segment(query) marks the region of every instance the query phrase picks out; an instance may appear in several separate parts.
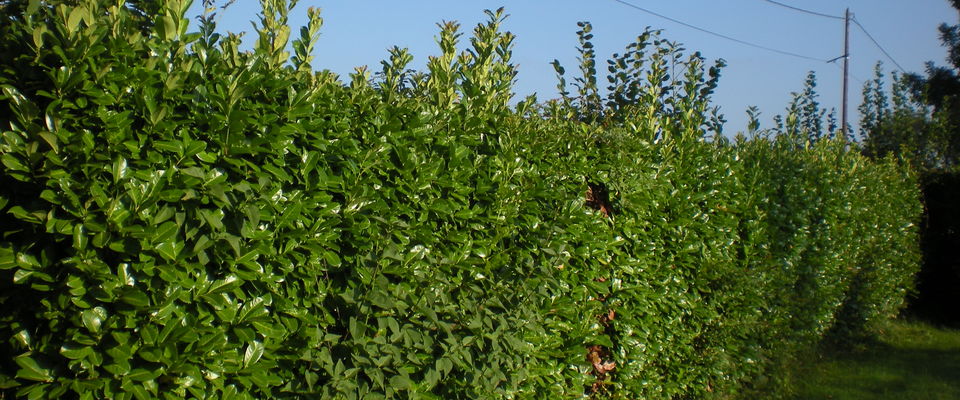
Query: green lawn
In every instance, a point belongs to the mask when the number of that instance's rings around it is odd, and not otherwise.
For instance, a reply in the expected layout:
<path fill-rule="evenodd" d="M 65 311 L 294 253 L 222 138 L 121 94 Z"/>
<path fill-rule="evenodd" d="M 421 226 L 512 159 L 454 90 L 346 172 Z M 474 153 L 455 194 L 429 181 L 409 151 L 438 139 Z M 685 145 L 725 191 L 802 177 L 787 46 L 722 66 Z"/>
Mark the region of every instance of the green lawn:
<path fill-rule="evenodd" d="M 889 324 L 877 341 L 849 351 L 824 352 L 820 359 L 808 366 L 798 379 L 798 400 L 817 400 L 822 399 L 845 400 L 917 400 L 960 399 L 960 330 L 941 329 L 922 322 L 898 321 Z"/>

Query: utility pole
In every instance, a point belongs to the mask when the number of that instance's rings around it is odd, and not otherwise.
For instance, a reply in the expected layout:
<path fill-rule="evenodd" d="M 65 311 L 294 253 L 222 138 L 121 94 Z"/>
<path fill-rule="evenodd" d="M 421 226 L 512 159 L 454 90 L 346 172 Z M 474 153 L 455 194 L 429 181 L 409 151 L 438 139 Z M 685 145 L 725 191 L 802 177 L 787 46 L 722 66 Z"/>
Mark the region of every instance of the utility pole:
<path fill-rule="evenodd" d="M 848 137 L 848 133 L 847 129 L 848 123 L 848 86 L 849 64 L 850 55 L 849 48 L 849 31 L 851 15 L 849 8 L 847 8 L 845 14 L 844 39 L 844 49 L 843 58 L 844 62 L 843 69 L 842 96 L 841 126 L 842 140 L 846 141 Z"/>

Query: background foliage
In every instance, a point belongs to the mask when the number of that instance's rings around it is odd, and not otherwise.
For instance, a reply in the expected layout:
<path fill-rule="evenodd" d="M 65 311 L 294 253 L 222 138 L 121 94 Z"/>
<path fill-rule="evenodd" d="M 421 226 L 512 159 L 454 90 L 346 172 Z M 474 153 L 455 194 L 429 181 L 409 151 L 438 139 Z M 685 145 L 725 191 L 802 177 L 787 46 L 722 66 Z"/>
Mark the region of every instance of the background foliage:
<path fill-rule="evenodd" d="M 910 73 L 886 75 L 878 63 L 875 78 L 864 86 L 864 100 L 861 109 L 861 134 L 864 154 L 873 159 L 892 155 L 904 159 L 919 172 L 925 213 L 921 227 L 921 238 L 923 253 L 923 266 L 918 278 L 918 294 L 911 302 L 911 312 L 942 324 L 960 326 L 960 311 L 955 307 L 960 280 L 960 263 L 954 255 L 960 240 L 960 220 L 955 205 L 960 183 L 958 160 L 960 153 L 960 80 L 960 25 L 941 24 L 939 30 L 942 44 L 947 51 L 946 66 L 929 61 L 924 74 Z M 952 0 L 950 5 L 960 10 L 960 1 Z M 890 91 L 886 90 L 887 80 L 892 81 Z"/>
<path fill-rule="evenodd" d="M 531 97 L 512 107 L 512 35 L 498 29 L 506 14 L 492 10 L 462 46 L 460 26 L 452 22 L 440 24 L 439 49 L 422 72 L 407 69 L 413 56 L 395 47 L 376 73 L 362 67 L 345 79 L 312 69 L 311 51 L 322 24 L 318 11 L 309 9 L 310 24 L 294 33 L 286 22 L 293 5 L 281 0 L 263 0 L 253 51 L 240 51 L 240 36 L 217 33 L 211 7 L 196 32 L 187 33 L 186 1 L 33 1 L 3 2 L 0 38 L 2 103 L 0 281 L 1 387 L 10 397 L 45 398 L 370 398 L 718 398 L 775 387 L 777 361 L 825 337 L 859 335 L 899 311 L 918 264 L 916 225 L 920 211 L 916 178 L 893 159 L 869 161 L 840 140 L 812 140 L 802 123 L 796 134 L 760 135 L 729 142 L 720 135 L 722 119 L 709 103 L 721 69 L 649 30 L 608 61 L 608 90 L 600 90 L 589 24 L 579 26 L 580 73 L 567 93 L 564 68 L 555 63 L 565 96 L 545 103 Z"/>

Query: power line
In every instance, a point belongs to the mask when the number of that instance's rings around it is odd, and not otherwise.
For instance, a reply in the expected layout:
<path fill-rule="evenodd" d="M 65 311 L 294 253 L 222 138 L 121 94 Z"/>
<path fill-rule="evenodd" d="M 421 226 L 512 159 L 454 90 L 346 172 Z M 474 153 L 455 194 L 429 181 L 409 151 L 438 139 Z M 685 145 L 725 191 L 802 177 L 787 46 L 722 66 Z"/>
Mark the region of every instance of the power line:
<path fill-rule="evenodd" d="M 628 2 L 621 0 L 613 0 L 619 3 L 638 10 L 670 21 L 687 27 L 702 32 L 731 41 L 752 47 L 784 55 L 810 60 L 822 62 L 827 62 L 828 60 L 821 58 L 813 57 L 769 47 L 738 39 L 702 28 L 649 10 Z"/>
<path fill-rule="evenodd" d="M 878 42 L 866 29 L 856 18 L 851 19 L 881 51 L 886 57 L 894 63 L 901 72 L 906 73 L 906 72 L 900 65 Z"/>
<path fill-rule="evenodd" d="M 850 73 L 850 77 L 862 85 L 866 82 L 861 79 L 854 73 Z M 843 71 L 843 67 L 839 65 L 839 64 L 835 62 L 833 62 L 829 63 L 835 66 L 841 71 Z"/>
<path fill-rule="evenodd" d="M 833 19 L 841 20 L 845 18 L 844 17 L 826 14 L 818 12 L 800 8 L 786 4 L 777 1 L 769 0 L 763 0 L 769 3 L 773 4 L 796 11 L 817 16 Z"/>

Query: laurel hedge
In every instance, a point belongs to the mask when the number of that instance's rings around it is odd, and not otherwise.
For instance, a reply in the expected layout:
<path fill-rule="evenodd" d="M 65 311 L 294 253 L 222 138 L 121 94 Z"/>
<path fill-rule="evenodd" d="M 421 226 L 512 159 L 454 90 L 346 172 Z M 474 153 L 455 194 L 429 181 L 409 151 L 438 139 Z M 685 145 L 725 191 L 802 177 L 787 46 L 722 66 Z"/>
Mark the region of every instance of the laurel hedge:
<path fill-rule="evenodd" d="M 580 93 L 543 103 L 532 97 L 512 104 L 511 34 L 500 31 L 504 11 L 491 11 L 462 50 L 457 23 L 441 24 L 438 54 L 419 72 L 407 68 L 413 56 L 395 47 L 376 74 L 362 68 L 345 78 L 312 69 L 311 56 L 322 22 L 316 9 L 307 10 L 311 22 L 290 42 L 289 4 L 282 0 L 263 0 L 253 50 L 241 50 L 240 36 L 216 33 L 213 16 L 205 13 L 195 34 L 184 17 L 190 1 L 27 0 L 0 3 L 0 126 L 2 130 L 0 190 L 0 397 L 53 398 L 581 398 L 727 398 L 763 386 L 779 358 L 829 337 L 869 332 L 875 322 L 897 315 L 918 265 L 916 222 L 920 214 L 916 178 L 894 160 L 871 162 L 840 141 L 809 142 L 793 137 L 705 140 L 720 124 L 709 104 L 721 65 L 707 68 L 698 53 L 685 57 L 679 47 L 648 30 L 609 63 L 611 91 L 600 96 L 588 24 L 580 25 L 582 76 L 574 81 Z"/>

